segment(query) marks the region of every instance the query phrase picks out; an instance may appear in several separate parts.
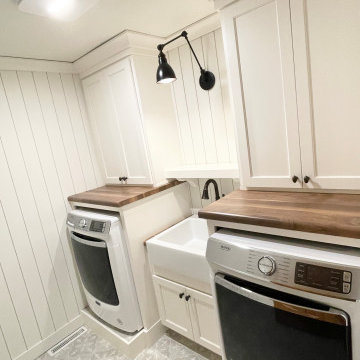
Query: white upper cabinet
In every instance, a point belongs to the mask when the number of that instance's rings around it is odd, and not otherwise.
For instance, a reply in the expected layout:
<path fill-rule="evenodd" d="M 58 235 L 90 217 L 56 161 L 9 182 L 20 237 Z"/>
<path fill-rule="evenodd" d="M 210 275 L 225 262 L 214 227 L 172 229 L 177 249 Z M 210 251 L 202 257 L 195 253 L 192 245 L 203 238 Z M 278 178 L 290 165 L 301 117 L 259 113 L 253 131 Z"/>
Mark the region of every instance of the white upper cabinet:
<path fill-rule="evenodd" d="M 360 131 L 360 5 L 358 0 L 242 0 L 224 7 L 221 11 L 227 62 L 238 131 L 239 153 L 243 185 L 247 187 L 343 189 L 360 190 L 360 143 L 358 139 Z M 218 6 L 227 5 L 218 0 Z"/>
<path fill-rule="evenodd" d="M 83 80 L 83 86 L 93 132 L 99 152 L 100 162 L 103 166 L 105 181 L 109 183 L 120 183 L 119 178 L 126 177 L 127 184 L 148 184 L 152 183 L 142 122 L 140 109 L 130 62 L 129 59 L 125 59 L 94 74 Z"/>
<path fill-rule="evenodd" d="M 289 0 L 244 0 L 229 6 L 222 11 L 222 21 L 230 81 L 238 132 L 242 180 L 246 186 L 251 187 L 263 186 L 272 187 L 297 188 L 301 187 L 301 169 L 293 57 Z M 293 181 L 293 176 L 297 176 L 299 180 Z"/>
<path fill-rule="evenodd" d="M 296 74 L 303 174 L 309 176 L 311 180 L 303 186 L 311 188 L 350 189 L 360 189 L 360 65 L 360 2 L 356 0 L 310 0 L 306 1 L 290 0 L 291 7 L 294 43 L 294 55 Z"/>

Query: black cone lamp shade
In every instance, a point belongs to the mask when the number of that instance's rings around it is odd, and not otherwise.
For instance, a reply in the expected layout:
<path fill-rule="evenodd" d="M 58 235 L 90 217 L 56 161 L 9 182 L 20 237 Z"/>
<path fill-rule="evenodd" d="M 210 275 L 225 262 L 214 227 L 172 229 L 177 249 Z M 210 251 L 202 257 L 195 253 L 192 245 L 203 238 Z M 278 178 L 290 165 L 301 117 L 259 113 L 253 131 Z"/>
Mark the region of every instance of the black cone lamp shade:
<path fill-rule="evenodd" d="M 215 77 L 213 73 L 202 68 L 202 67 L 188 39 L 186 31 L 183 31 L 180 35 L 163 44 L 160 44 L 156 47 L 159 51 L 158 59 L 159 61 L 159 65 L 157 70 L 156 77 L 157 83 L 163 84 L 166 83 L 170 83 L 176 80 L 176 76 L 173 70 L 167 61 L 165 54 L 163 53 L 163 49 L 165 46 L 181 37 L 185 38 L 198 65 L 200 69 L 201 74 L 199 80 L 200 87 L 205 90 L 211 90 L 215 84 Z"/>
<path fill-rule="evenodd" d="M 161 50 L 158 57 L 159 61 L 159 65 L 157 70 L 156 77 L 157 83 L 163 84 L 170 83 L 176 80 L 176 77 L 174 72 L 172 68 L 168 63 L 165 55 Z"/>

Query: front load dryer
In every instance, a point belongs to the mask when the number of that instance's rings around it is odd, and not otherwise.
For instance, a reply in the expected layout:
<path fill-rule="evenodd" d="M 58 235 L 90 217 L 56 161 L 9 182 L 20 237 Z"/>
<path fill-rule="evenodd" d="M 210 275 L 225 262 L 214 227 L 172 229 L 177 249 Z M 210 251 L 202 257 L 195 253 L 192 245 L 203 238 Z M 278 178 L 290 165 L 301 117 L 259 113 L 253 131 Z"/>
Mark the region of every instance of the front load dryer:
<path fill-rule="evenodd" d="M 72 210 L 67 216 L 67 224 L 77 266 L 86 297 L 90 308 L 95 314 L 107 323 L 125 332 L 131 333 L 141 330 L 143 326 L 130 264 L 126 243 L 123 233 L 120 218 L 115 213 L 98 212 L 87 210 Z"/>

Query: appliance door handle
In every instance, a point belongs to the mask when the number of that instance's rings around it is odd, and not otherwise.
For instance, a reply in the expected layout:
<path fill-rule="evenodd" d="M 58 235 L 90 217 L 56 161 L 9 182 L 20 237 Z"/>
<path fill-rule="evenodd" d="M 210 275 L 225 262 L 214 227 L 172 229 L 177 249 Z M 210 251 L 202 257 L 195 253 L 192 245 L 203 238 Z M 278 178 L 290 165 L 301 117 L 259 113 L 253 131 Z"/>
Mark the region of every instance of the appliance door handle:
<path fill-rule="evenodd" d="M 91 241 L 83 239 L 77 236 L 73 233 L 71 233 L 71 238 L 76 241 L 84 245 L 90 246 L 94 247 L 105 248 L 107 247 L 105 242 L 102 241 L 100 242 Z"/>
<path fill-rule="evenodd" d="M 274 307 L 276 309 L 320 321 L 345 326 L 349 326 L 349 322 L 348 315 L 344 312 L 334 308 L 329 307 L 329 311 L 315 309 L 310 307 L 300 306 L 295 304 L 282 301 L 263 295 L 257 293 L 253 291 L 235 284 L 225 279 L 223 275 L 217 274 L 214 282 L 238 294 L 268 306 Z"/>
<path fill-rule="evenodd" d="M 68 220 L 67 221 L 67 225 L 71 227 L 76 227 L 74 226 L 76 225 Z"/>

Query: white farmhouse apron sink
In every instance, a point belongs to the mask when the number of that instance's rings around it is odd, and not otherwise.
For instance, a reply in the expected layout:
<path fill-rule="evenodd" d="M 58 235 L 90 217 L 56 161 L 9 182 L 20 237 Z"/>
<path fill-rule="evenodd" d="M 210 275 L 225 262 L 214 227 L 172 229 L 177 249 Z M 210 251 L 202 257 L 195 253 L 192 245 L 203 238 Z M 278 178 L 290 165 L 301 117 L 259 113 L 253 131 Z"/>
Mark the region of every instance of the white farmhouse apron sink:
<path fill-rule="evenodd" d="M 205 257 L 207 242 L 209 235 L 206 220 L 193 217 L 186 219 L 147 241 L 147 245 L 149 261 L 153 268 L 154 274 L 170 280 L 175 281 L 205 292 L 211 293 L 209 267 Z"/>

